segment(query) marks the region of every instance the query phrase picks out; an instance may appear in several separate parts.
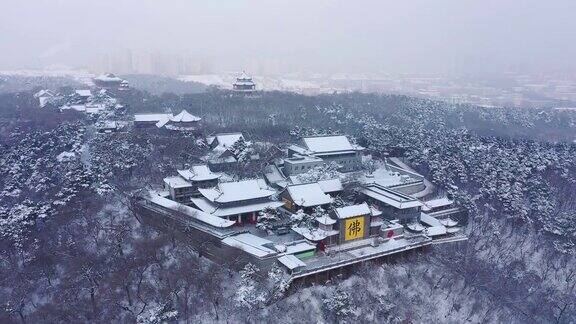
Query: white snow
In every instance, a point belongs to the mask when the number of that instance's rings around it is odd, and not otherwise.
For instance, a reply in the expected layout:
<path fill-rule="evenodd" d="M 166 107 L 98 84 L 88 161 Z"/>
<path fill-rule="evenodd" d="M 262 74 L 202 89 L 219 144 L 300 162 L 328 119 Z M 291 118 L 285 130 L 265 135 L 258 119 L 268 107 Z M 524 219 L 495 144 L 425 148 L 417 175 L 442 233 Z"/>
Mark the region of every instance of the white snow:
<path fill-rule="evenodd" d="M 293 227 L 292 230 L 301 235 L 307 239 L 311 241 L 319 241 L 324 239 L 329 236 L 334 235 L 335 235 L 339 232 L 335 230 L 328 231 L 318 228 L 313 228 L 313 229 L 302 227 Z"/>
<path fill-rule="evenodd" d="M 445 227 L 442 225 L 438 226 L 434 226 L 426 228 L 425 233 L 426 235 L 431 236 L 436 236 L 443 235 L 447 233 L 446 227 Z"/>
<path fill-rule="evenodd" d="M 363 204 L 354 205 L 338 208 L 335 209 L 335 212 L 338 218 L 343 219 L 358 216 L 367 215 L 371 215 L 371 211 L 369 207 L 366 203 L 361 203 Z"/>
<path fill-rule="evenodd" d="M 346 151 L 353 151 L 359 149 L 359 148 L 351 144 L 346 136 L 341 135 L 337 136 L 329 136 L 307 137 L 302 138 L 308 150 L 318 153 L 324 153 Z"/>
<path fill-rule="evenodd" d="M 304 207 L 308 207 L 333 203 L 333 199 L 328 195 L 324 193 L 324 192 L 318 183 L 309 183 L 307 184 L 292 185 L 287 187 L 288 192 L 294 203 L 298 205 Z"/>
<path fill-rule="evenodd" d="M 235 206 L 228 207 L 226 206 L 219 206 L 211 202 L 205 198 L 191 198 L 192 202 L 199 208 L 203 211 L 211 214 L 215 216 L 222 217 L 232 216 L 240 214 L 262 211 L 268 208 L 276 209 L 284 204 L 282 202 L 274 201 L 266 201 Z"/>
<path fill-rule="evenodd" d="M 293 244 L 287 244 L 285 245 L 287 254 L 294 254 L 317 249 L 316 248 L 316 246 L 305 241 L 300 241 L 302 242 L 297 242 Z"/>
<path fill-rule="evenodd" d="M 385 204 L 393 207 L 399 209 L 404 209 L 418 207 L 423 205 L 418 199 L 399 193 L 376 184 L 371 184 L 363 187 L 360 191 L 368 196 L 381 202 Z"/>
<path fill-rule="evenodd" d="M 252 180 L 246 180 L 235 182 L 219 183 L 217 187 L 205 189 L 201 188 L 199 190 L 202 195 L 210 201 L 220 203 L 234 202 L 253 199 L 269 197 L 276 193 L 270 188 L 263 179 L 254 179 Z"/>
<path fill-rule="evenodd" d="M 430 210 L 436 208 L 448 206 L 453 205 L 454 201 L 449 199 L 446 197 L 441 197 L 443 198 L 439 198 L 426 201 L 422 202 L 424 203 L 423 210 Z"/>
<path fill-rule="evenodd" d="M 171 176 L 163 179 L 164 181 L 169 187 L 174 188 L 181 188 L 192 187 L 192 184 L 183 178 L 179 176 Z"/>
<path fill-rule="evenodd" d="M 94 78 L 94 80 L 97 80 L 107 82 L 119 82 L 124 81 L 124 80 L 112 74 L 104 74 L 106 75 L 101 75 L 97 77 Z"/>
<path fill-rule="evenodd" d="M 76 154 L 73 152 L 63 151 L 65 152 L 60 153 L 56 158 L 58 162 L 68 162 L 73 160 L 76 159 Z"/>
<path fill-rule="evenodd" d="M 187 110 L 182 110 L 180 113 L 172 118 L 171 119 L 172 122 L 196 122 L 201 120 L 201 118 L 193 115 L 186 111 Z"/>
<path fill-rule="evenodd" d="M 238 141 L 242 138 L 243 139 L 244 138 L 242 133 L 221 133 L 211 137 L 207 137 L 207 141 L 210 145 L 215 139 L 219 145 L 217 146 L 223 150 L 231 147 Z M 216 151 L 219 148 L 215 148 Z"/>
<path fill-rule="evenodd" d="M 278 258 L 278 261 L 290 270 L 293 270 L 300 267 L 305 267 L 306 265 L 305 263 L 296 257 L 292 255 L 288 254 L 289 255 L 285 255 Z"/>
<path fill-rule="evenodd" d="M 325 215 L 321 217 L 317 217 L 316 220 L 319 223 L 325 225 L 332 225 L 336 223 L 337 221 L 334 219 L 333 219 L 326 214 L 327 215 Z"/>
<path fill-rule="evenodd" d="M 152 114 L 135 114 L 133 119 L 137 122 L 157 122 L 167 117 L 168 118 L 172 118 L 173 116 L 172 114 L 162 113 L 156 113 Z"/>
<path fill-rule="evenodd" d="M 329 179 L 327 180 L 319 180 L 318 183 L 322 189 L 325 193 L 331 193 L 338 192 L 343 190 L 343 187 L 341 182 L 340 179 Z"/>
<path fill-rule="evenodd" d="M 87 89 L 83 89 L 81 90 L 76 90 L 75 93 L 80 96 L 83 97 L 88 97 L 92 96 L 91 90 Z"/>
<path fill-rule="evenodd" d="M 446 219 L 441 219 L 440 221 L 442 224 L 443 225 L 447 227 L 453 227 L 459 224 L 457 223 L 459 222 L 452 220 L 454 219 L 448 218 L 444 218 Z"/>
<path fill-rule="evenodd" d="M 211 215 L 199 210 L 179 203 L 161 196 L 155 191 L 150 191 L 150 201 L 158 205 L 171 210 L 181 212 L 199 221 L 210 225 L 215 227 L 224 228 L 232 226 L 235 224 L 234 222 Z"/>
<path fill-rule="evenodd" d="M 272 248 L 275 245 L 270 241 L 259 237 L 249 233 L 243 233 L 236 235 L 230 236 L 222 240 L 223 243 L 240 249 L 244 251 L 257 257 L 261 258 L 277 254 L 279 252 Z"/>
<path fill-rule="evenodd" d="M 218 179 L 222 176 L 212 172 L 207 165 L 196 165 L 187 170 L 178 170 L 179 175 L 185 179 L 189 181 L 202 181 Z"/>

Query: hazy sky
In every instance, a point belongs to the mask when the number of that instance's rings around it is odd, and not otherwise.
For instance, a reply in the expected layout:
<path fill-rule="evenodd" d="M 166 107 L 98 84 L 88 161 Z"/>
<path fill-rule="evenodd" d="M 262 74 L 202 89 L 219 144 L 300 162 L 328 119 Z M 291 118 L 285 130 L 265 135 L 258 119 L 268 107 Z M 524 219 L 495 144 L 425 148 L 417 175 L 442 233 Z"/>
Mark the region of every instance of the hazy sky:
<path fill-rule="evenodd" d="M 392 72 L 501 71 L 511 68 L 538 72 L 576 70 L 576 0 L 406 0 L 344 1 L 298 0 L 285 1 L 265 0 L 236 1 L 228 0 L 50 0 L 0 0 L 0 69 L 29 68 L 56 63 L 83 65 L 116 48 L 167 53 L 183 53 L 206 58 L 223 68 L 232 68 L 245 64 L 251 58 L 283 61 L 294 70 L 327 71 L 385 71 Z"/>

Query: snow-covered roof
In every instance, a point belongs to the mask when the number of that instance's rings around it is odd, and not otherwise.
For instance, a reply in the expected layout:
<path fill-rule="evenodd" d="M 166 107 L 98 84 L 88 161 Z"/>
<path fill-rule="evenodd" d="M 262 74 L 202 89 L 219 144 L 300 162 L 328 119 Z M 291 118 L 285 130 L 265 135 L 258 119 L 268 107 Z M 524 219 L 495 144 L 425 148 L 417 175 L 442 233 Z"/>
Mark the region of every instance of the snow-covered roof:
<path fill-rule="evenodd" d="M 286 188 L 290 196 L 295 204 L 299 206 L 306 207 L 328 204 L 332 203 L 333 199 L 328 195 L 324 193 L 324 192 L 318 183 L 310 183 L 306 184 L 292 185 Z"/>
<path fill-rule="evenodd" d="M 49 90 L 44 90 L 44 89 L 35 93 L 34 96 L 35 98 L 48 97 L 52 97 L 55 95 Z"/>
<path fill-rule="evenodd" d="M 61 110 L 69 110 L 69 109 L 77 111 L 86 111 L 86 106 L 84 105 L 65 105 L 58 108 Z"/>
<path fill-rule="evenodd" d="M 293 270 L 301 267 L 305 267 L 306 265 L 305 263 L 296 257 L 290 254 L 286 255 L 285 255 L 278 258 L 278 261 L 283 265 L 290 270 Z"/>
<path fill-rule="evenodd" d="M 371 211 L 369 207 L 366 203 L 362 203 L 362 204 L 348 206 L 337 208 L 335 209 L 335 213 L 338 218 L 343 219 L 358 216 L 366 215 L 370 215 Z"/>
<path fill-rule="evenodd" d="M 216 174 L 211 171 L 207 165 L 194 165 L 190 169 L 186 170 L 178 170 L 179 175 L 185 179 L 189 181 L 202 181 L 213 180 L 217 179 L 222 175 Z"/>
<path fill-rule="evenodd" d="M 315 153 L 326 153 L 339 152 L 354 151 L 362 149 L 361 147 L 351 144 L 346 136 L 340 135 L 334 136 L 326 136 L 304 137 L 303 141 L 308 150 L 312 151 Z"/>
<path fill-rule="evenodd" d="M 337 179 L 333 179 L 321 180 L 317 181 L 321 188 L 325 193 L 332 193 L 344 190 L 341 182 L 340 179 L 336 178 Z M 297 184 L 302 184 L 308 181 L 302 181 L 302 176 L 300 175 L 292 175 L 294 176 L 289 176 L 289 178 L 292 184 L 296 185 Z"/>
<path fill-rule="evenodd" d="M 38 97 L 39 102 L 39 106 L 42 108 L 46 106 L 47 104 L 51 102 L 52 97 L 45 95 L 47 96 L 42 96 Z"/>
<path fill-rule="evenodd" d="M 287 254 L 294 254 L 317 249 L 315 245 L 302 240 L 302 241 L 290 243 L 285 245 Z"/>
<path fill-rule="evenodd" d="M 215 135 L 211 137 L 207 137 L 207 141 L 210 145 L 215 139 L 217 142 L 219 147 L 226 148 L 228 148 L 232 146 L 238 141 L 242 138 L 244 138 L 242 133 L 221 133 Z"/>
<path fill-rule="evenodd" d="M 413 223 L 407 224 L 406 227 L 411 230 L 417 232 L 421 232 L 426 229 L 425 228 L 422 224 L 414 222 Z"/>
<path fill-rule="evenodd" d="M 298 164 L 316 162 L 320 162 L 324 161 L 320 158 L 312 156 L 300 154 L 295 154 L 295 155 L 289 158 L 285 158 L 283 162 L 293 164 Z"/>
<path fill-rule="evenodd" d="M 317 182 L 325 193 L 329 193 L 338 192 L 343 190 L 343 187 L 341 182 L 340 179 L 330 179 L 326 180 L 321 180 Z"/>
<path fill-rule="evenodd" d="M 257 257 L 261 258 L 273 255 L 278 254 L 278 251 L 274 247 L 274 243 L 270 241 L 252 234 L 248 233 L 242 233 L 240 234 L 234 235 L 223 239 L 222 242 L 227 245 L 238 248 L 248 253 Z"/>
<path fill-rule="evenodd" d="M 270 208 L 275 209 L 283 205 L 283 203 L 278 201 L 266 201 L 227 207 L 228 206 L 219 206 L 213 203 L 207 199 L 203 197 L 199 198 L 191 198 L 191 200 L 194 204 L 196 206 L 203 211 L 218 217 L 223 217 L 236 215 L 245 213 L 258 212 Z"/>
<path fill-rule="evenodd" d="M 165 116 L 161 118 L 155 125 L 157 128 L 161 128 L 167 124 L 171 119 L 171 117 L 167 116 Z"/>
<path fill-rule="evenodd" d="M 196 122 L 201 120 L 201 118 L 193 115 L 186 111 L 187 110 L 182 110 L 180 113 L 172 118 L 171 117 L 171 122 Z"/>
<path fill-rule="evenodd" d="M 234 182 L 219 183 L 217 187 L 205 189 L 201 188 L 199 190 L 202 195 L 210 201 L 220 203 L 234 202 L 267 197 L 272 195 L 276 192 L 270 188 L 263 179 L 255 179 L 253 180 L 246 180 Z"/>
<path fill-rule="evenodd" d="M 459 224 L 457 223 L 459 222 L 452 220 L 454 219 L 449 218 L 445 218 L 445 219 L 438 220 L 442 223 L 441 224 L 447 227 L 453 227 Z"/>
<path fill-rule="evenodd" d="M 75 93 L 80 96 L 83 97 L 88 97 L 92 96 L 91 90 L 87 89 L 82 89 L 84 90 L 76 90 Z"/>
<path fill-rule="evenodd" d="M 76 154 L 73 152 L 63 151 L 65 152 L 60 153 L 56 158 L 58 162 L 66 162 L 72 160 L 73 160 L 76 158 Z"/>
<path fill-rule="evenodd" d="M 235 224 L 234 222 L 211 215 L 199 210 L 179 203 L 161 196 L 155 191 L 150 191 L 150 200 L 151 202 L 163 207 L 169 209 L 183 213 L 199 221 L 215 227 L 224 228 L 232 226 Z"/>
<path fill-rule="evenodd" d="M 104 121 L 98 125 L 98 128 L 103 129 L 114 129 L 118 128 L 118 124 L 116 121 L 106 120 Z"/>
<path fill-rule="evenodd" d="M 237 81 L 241 81 L 239 80 L 246 81 L 251 81 L 252 79 L 252 77 L 248 76 L 244 71 L 237 77 Z"/>
<path fill-rule="evenodd" d="M 363 187 L 360 191 L 361 192 L 370 197 L 385 204 L 393 207 L 399 209 L 404 209 L 418 207 L 423 205 L 419 200 L 413 197 L 406 195 L 400 193 L 376 184 L 370 184 Z"/>
<path fill-rule="evenodd" d="M 440 226 L 436 226 L 428 227 L 425 229 L 424 233 L 429 236 L 436 236 L 448 234 L 445 226 L 441 225 Z"/>
<path fill-rule="evenodd" d="M 319 228 L 313 228 L 311 229 L 307 227 L 293 227 L 292 230 L 301 235 L 305 238 L 311 241 L 319 241 L 325 239 L 326 237 L 338 234 L 338 231 L 334 230 L 327 231 Z"/>
<path fill-rule="evenodd" d="M 296 152 L 300 155 L 303 156 L 307 156 L 305 155 L 310 154 L 313 152 L 311 152 L 305 148 L 302 147 L 294 144 L 293 144 L 288 147 L 289 150 Z"/>
<path fill-rule="evenodd" d="M 201 118 L 193 115 L 189 113 L 185 110 L 181 111 L 177 116 L 167 115 L 161 118 L 156 124 L 157 127 L 160 128 L 164 127 L 166 124 L 171 123 L 180 123 L 197 122 L 201 120 Z"/>
<path fill-rule="evenodd" d="M 282 182 L 286 183 L 286 179 L 285 177 L 275 164 L 270 164 L 272 165 L 268 165 L 265 169 L 264 174 L 267 180 L 271 183 L 277 183 Z"/>
<path fill-rule="evenodd" d="M 124 80 L 118 77 L 113 74 L 104 74 L 106 75 L 101 75 L 97 77 L 94 78 L 94 80 L 106 82 L 120 82 Z"/>
<path fill-rule="evenodd" d="M 443 198 L 438 198 L 422 202 L 424 203 L 423 210 L 430 210 L 436 208 L 448 206 L 453 205 L 454 201 L 446 197 L 441 197 Z"/>
<path fill-rule="evenodd" d="M 372 216 L 378 216 L 382 215 L 382 211 L 381 211 L 377 208 L 374 206 L 370 206 L 370 208 Z"/>
<path fill-rule="evenodd" d="M 193 185 L 180 176 L 171 176 L 163 179 L 165 183 L 169 186 L 173 188 L 183 188 L 190 187 Z"/>
<path fill-rule="evenodd" d="M 325 225 L 332 225 L 336 223 L 337 222 L 336 220 L 332 218 L 327 215 L 325 215 L 321 217 L 317 217 L 316 220 L 319 223 Z"/>
<path fill-rule="evenodd" d="M 94 114 L 99 113 L 107 109 L 106 105 L 102 104 L 86 104 L 85 107 L 85 112 L 90 114 Z"/>
<path fill-rule="evenodd" d="M 241 85 L 246 86 L 251 86 L 256 84 L 254 82 L 250 80 L 251 81 L 237 81 L 233 84 L 237 86 Z"/>
<path fill-rule="evenodd" d="M 168 118 L 172 118 L 173 114 L 161 113 L 152 113 L 150 114 L 135 114 L 134 116 L 134 120 L 138 122 L 157 122 L 167 117 Z"/>

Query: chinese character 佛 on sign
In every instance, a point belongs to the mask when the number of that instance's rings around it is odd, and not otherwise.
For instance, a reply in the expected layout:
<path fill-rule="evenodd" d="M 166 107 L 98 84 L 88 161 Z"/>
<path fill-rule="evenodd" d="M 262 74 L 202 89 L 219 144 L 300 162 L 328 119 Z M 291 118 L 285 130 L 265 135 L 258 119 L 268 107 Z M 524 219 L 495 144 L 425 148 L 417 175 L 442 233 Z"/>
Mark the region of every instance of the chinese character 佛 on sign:
<path fill-rule="evenodd" d="M 365 217 L 361 216 L 360 217 L 356 217 L 348 219 L 345 222 L 345 229 L 344 227 L 345 235 L 345 241 L 354 240 L 354 239 L 363 238 L 364 236 L 364 218 Z"/>

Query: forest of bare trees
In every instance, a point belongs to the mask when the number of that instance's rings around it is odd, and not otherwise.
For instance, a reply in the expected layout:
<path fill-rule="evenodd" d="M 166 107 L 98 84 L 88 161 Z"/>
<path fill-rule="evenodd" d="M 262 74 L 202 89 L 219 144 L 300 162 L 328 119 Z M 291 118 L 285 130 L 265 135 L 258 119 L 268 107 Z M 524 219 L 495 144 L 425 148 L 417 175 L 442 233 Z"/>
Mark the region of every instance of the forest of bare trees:
<path fill-rule="evenodd" d="M 455 197 L 469 210 L 468 241 L 440 249 L 435 247 L 392 260 L 362 265 L 354 274 L 313 285 L 284 288 L 273 270 L 265 279 L 253 277 L 254 269 L 247 268 L 239 273 L 209 261 L 169 233 L 158 232 L 139 223 L 128 206 L 129 196 L 136 190 L 161 184 L 161 179 L 183 165 L 196 163 L 208 150 L 201 136 L 140 130 L 94 135 L 90 120 L 81 115 L 50 110 L 39 111 L 31 92 L 0 93 L 0 322 L 129 322 L 150 323 L 173 322 L 355 322 L 455 322 L 570 323 L 576 318 L 576 264 L 575 259 L 576 229 L 576 114 L 549 109 L 483 108 L 395 96 L 359 94 L 308 96 L 277 92 L 262 93 L 261 98 L 232 97 L 228 91 L 214 90 L 196 94 L 151 94 L 135 90 L 119 95 L 128 112 L 115 118 L 128 120 L 133 113 L 186 110 L 202 117 L 202 132 L 207 135 L 222 131 L 241 131 L 254 142 L 262 142 L 261 159 L 229 172 L 235 177 L 256 176 L 267 161 L 279 156 L 279 150 L 302 134 L 344 133 L 353 137 L 374 156 L 400 156 Z M 56 159 L 63 152 L 70 152 L 78 158 L 62 161 Z"/>

